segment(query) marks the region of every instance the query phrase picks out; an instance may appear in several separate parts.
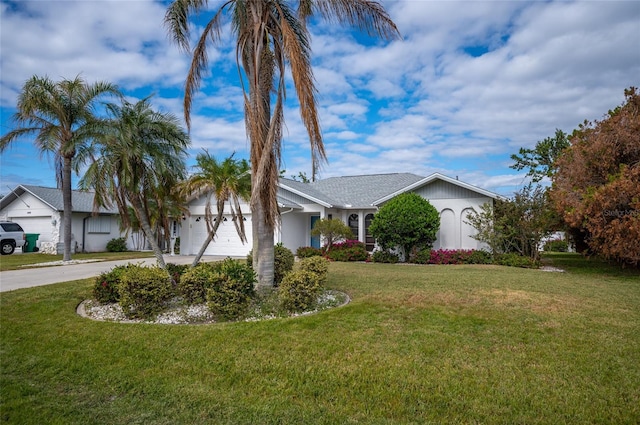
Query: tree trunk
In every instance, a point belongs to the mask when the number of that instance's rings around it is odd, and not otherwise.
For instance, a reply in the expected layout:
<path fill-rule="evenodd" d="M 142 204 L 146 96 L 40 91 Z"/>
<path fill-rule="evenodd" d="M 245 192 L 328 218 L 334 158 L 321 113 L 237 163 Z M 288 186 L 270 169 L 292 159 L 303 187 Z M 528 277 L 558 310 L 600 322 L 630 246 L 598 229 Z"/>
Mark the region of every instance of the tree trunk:
<path fill-rule="evenodd" d="M 140 223 L 140 226 L 146 238 L 149 242 L 159 265 L 162 269 L 166 269 L 166 265 L 164 259 L 163 254 L 159 246 L 157 238 L 154 234 L 147 216 L 140 200 L 137 196 L 132 196 L 130 201 Z"/>
<path fill-rule="evenodd" d="M 71 165 L 72 157 L 64 156 L 63 161 L 62 179 L 61 179 L 63 199 L 63 240 L 64 246 L 63 257 L 63 261 L 71 261 L 72 226 L 72 214 L 73 210 L 72 199 L 72 190 L 71 179 L 72 167 Z"/>
<path fill-rule="evenodd" d="M 190 267 L 195 267 L 200 261 L 206 249 L 209 245 L 215 236 L 217 232 L 218 228 L 220 224 L 223 219 L 223 212 L 225 211 L 219 209 L 218 213 L 213 229 L 209 232 L 207 237 L 196 256 Z"/>
<path fill-rule="evenodd" d="M 254 240 L 253 255 L 254 270 L 257 275 L 257 281 L 256 290 L 271 288 L 274 286 L 274 230 L 268 226 L 264 219 L 264 213 L 262 205 L 259 201 L 256 206 L 253 219 L 256 218 L 257 224 L 255 220 L 253 242 Z"/>

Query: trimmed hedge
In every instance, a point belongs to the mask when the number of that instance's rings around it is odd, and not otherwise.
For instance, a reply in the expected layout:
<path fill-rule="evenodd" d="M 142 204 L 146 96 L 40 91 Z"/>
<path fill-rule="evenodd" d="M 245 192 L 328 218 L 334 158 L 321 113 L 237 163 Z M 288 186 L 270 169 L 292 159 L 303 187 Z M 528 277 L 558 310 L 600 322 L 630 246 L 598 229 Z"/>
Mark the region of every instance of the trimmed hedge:
<path fill-rule="evenodd" d="M 310 310 L 316 305 L 318 296 L 322 289 L 322 285 L 321 280 L 318 274 L 307 270 L 296 270 L 287 274 L 281 283 L 278 289 L 278 297 L 281 307 L 288 312 L 301 312 Z"/>
<path fill-rule="evenodd" d="M 118 286 L 118 290 L 120 298 L 119 303 L 123 310 L 124 314 L 131 318 L 148 318 L 153 316 L 164 309 L 166 302 L 174 296 L 174 290 L 172 280 L 166 270 L 155 267 L 144 267 L 137 265 L 130 265 L 121 276 Z"/>

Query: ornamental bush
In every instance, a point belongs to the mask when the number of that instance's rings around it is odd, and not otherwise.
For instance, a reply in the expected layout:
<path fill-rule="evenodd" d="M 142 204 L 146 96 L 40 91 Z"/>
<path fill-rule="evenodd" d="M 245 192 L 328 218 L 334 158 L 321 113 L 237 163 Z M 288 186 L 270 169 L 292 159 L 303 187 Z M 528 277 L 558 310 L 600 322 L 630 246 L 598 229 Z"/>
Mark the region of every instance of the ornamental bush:
<path fill-rule="evenodd" d="M 326 281 L 328 273 L 329 262 L 324 258 L 315 256 L 315 257 L 306 258 L 301 260 L 297 265 L 297 269 L 307 271 L 315 273 L 318 277 L 322 286 Z"/>
<path fill-rule="evenodd" d="M 279 243 L 274 246 L 274 286 L 278 286 L 286 274 L 292 270 L 295 261 L 295 257 L 292 251 L 285 247 L 282 243 Z M 252 254 L 252 249 L 247 256 L 247 263 L 251 268 L 253 263 Z"/>
<path fill-rule="evenodd" d="M 199 263 L 198 265 L 187 270 L 181 277 L 178 283 L 177 290 L 178 294 L 183 297 L 186 302 L 193 304 L 204 303 L 206 300 L 206 293 L 214 280 L 214 275 L 216 274 L 215 263 Z"/>
<path fill-rule="evenodd" d="M 326 255 L 329 260 L 346 262 L 349 261 L 363 261 L 367 260 L 369 255 L 367 251 L 364 243 L 356 240 L 348 240 L 343 242 L 334 244 L 331 249 Z"/>
<path fill-rule="evenodd" d="M 430 248 L 425 248 L 423 249 L 419 249 L 414 251 L 410 257 L 410 262 L 416 264 L 429 264 L 431 260 L 431 252 L 432 252 Z"/>
<path fill-rule="evenodd" d="M 172 280 L 166 270 L 156 267 L 145 267 L 137 265 L 130 265 L 122 274 L 118 285 L 119 301 L 125 315 L 131 318 L 149 318 L 161 311 L 164 307 L 166 302 L 173 297 L 174 293 Z"/>
<path fill-rule="evenodd" d="M 393 264 L 399 262 L 399 256 L 396 254 L 388 250 L 378 250 L 373 253 L 372 258 L 373 261 L 379 263 L 391 263 Z"/>
<path fill-rule="evenodd" d="M 131 264 L 126 264 L 128 265 L 117 266 L 107 272 L 102 273 L 94 280 L 93 295 L 96 300 L 101 303 L 113 303 L 118 302 L 119 298 L 118 287 L 122 275 L 128 268 L 134 266 Z"/>
<path fill-rule="evenodd" d="M 173 279 L 175 284 L 179 284 L 181 277 L 189 268 L 189 266 L 185 264 L 181 264 L 167 263 L 166 266 L 167 271 Z"/>
<path fill-rule="evenodd" d="M 558 239 L 554 239 L 556 240 L 550 240 L 544 243 L 544 251 L 547 252 L 567 252 L 568 250 L 568 244 L 566 241 Z"/>
<path fill-rule="evenodd" d="M 119 237 L 121 238 L 116 238 L 112 239 L 107 243 L 106 248 L 108 252 L 124 252 L 128 251 L 128 250 L 125 237 Z"/>
<path fill-rule="evenodd" d="M 539 266 L 538 262 L 535 261 L 529 257 L 522 256 L 514 253 L 509 253 L 505 254 L 501 254 L 495 255 L 494 264 L 508 266 L 512 267 L 531 268 L 538 268 Z"/>
<path fill-rule="evenodd" d="M 296 251 L 296 256 L 299 258 L 307 258 L 315 256 L 322 256 L 322 252 L 320 249 L 312 247 L 299 247 Z"/>
<path fill-rule="evenodd" d="M 467 264 L 491 264 L 493 261 L 492 255 L 488 251 L 482 250 L 474 250 L 469 256 L 466 261 Z"/>
<path fill-rule="evenodd" d="M 316 273 L 306 270 L 296 270 L 287 274 L 281 283 L 278 289 L 278 297 L 281 307 L 288 312 L 301 312 L 311 310 L 316 305 L 318 296 L 322 289 L 322 285 L 320 277 Z"/>
<path fill-rule="evenodd" d="M 240 318 L 246 313 L 251 301 L 255 294 L 254 284 L 256 277 L 254 272 L 249 265 L 229 258 L 214 265 L 215 272 L 212 276 L 212 280 L 209 287 L 206 292 L 206 298 L 208 307 L 213 314 L 218 318 L 226 320 L 232 320 Z"/>

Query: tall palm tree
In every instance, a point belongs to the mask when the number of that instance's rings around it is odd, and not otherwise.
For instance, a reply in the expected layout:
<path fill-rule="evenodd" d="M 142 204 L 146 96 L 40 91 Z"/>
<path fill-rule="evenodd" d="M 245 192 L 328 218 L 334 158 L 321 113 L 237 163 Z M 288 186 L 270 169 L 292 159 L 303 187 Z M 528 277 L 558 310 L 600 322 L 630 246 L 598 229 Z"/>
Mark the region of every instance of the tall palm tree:
<path fill-rule="evenodd" d="M 251 205 L 253 230 L 254 268 L 258 276 L 258 287 L 273 286 L 274 268 L 274 229 L 278 220 L 277 189 L 281 155 L 282 128 L 284 123 L 285 67 L 289 65 L 300 107 L 301 117 L 309 136 L 314 174 L 320 163 L 326 159 L 316 105 L 316 91 L 311 65 L 310 37 L 305 21 L 315 13 L 329 20 L 353 25 L 369 34 L 391 39 L 398 36 L 397 28 L 381 5 L 373 0 L 227 0 L 215 13 L 204 29 L 194 49 L 191 65 L 186 81 L 184 104 L 185 119 L 189 127 L 193 94 L 198 88 L 208 65 L 207 41 L 220 41 L 224 16 L 230 16 L 232 29 L 236 38 L 236 61 L 241 77 L 244 99 L 246 129 L 250 143 L 250 156 L 252 172 L 252 188 Z M 165 22 L 176 43 L 186 51 L 190 51 L 190 37 L 189 16 L 207 10 L 209 0 L 173 0 L 166 13 Z"/>
<path fill-rule="evenodd" d="M 161 268 L 166 267 L 157 235 L 152 226 L 155 208 L 163 209 L 165 204 L 165 198 L 181 179 L 185 178 L 185 158 L 189 140 L 188 134 L 180 127 L 179 121 L 175 116 L 154 111 L 147 98 L 134 104 L 124 101 L 122 105 L 108 104 L 107 109 L 111 119 L 111 129 L 100 142 L 99 150 L 100 154 L 89 167 L 78 184 L 84 188 L 92 188 L 96 191 L 94 207 L 109 207 L 116 203 L 125 226 L 130 226 L 129 204 L 133 210 L 142 230 L 151 246 Z"/>
<path fill-rule="evenodd" d="M 105 82 L 87 83 L 79 76 L 72 80 L 64 79 L 56 83 L 47 77 L 32 76 L 24 85 L 18 98 L 17 111 L 13 116 L 13 120 L 17 127 L 0 138 L 0 153 L 15 140 L 23 136 L 35 134 L 34 142 L 41 154 L 51 154 L 55 164 L 57 186 L 62 189 L 63 199 L 63 223 L 64 261 L 71 260 L 72 187 L 71 180 L 72 170 L 79 167 L 87 158 L 87 145 L 101 134 L 103 122 L 96 118 L 96 108 L 101 97 L 108 94 L 121 96 L 116 86 Z"/>
<path fill-rule="evenodd" d="M 205 150 L 205 153 L 197 155 L 196 159 L 199 170 L 181 185 L 183 193 L 188 196 L 199 196 L 203 194 L 206 195 L 205 218 L 208 234 L 193 262 L 192 268 L 198 264 L 206 249 L 214 238 L 219 226 L 222 222 L 225 206 L 228 202 L 233 223 L 242 242 L 246 242 L 244 222 L 240 204 L 241 200 L 249 200 L 251 192 L 251 181 L 248 160 L 233 160 L 233 154 L 224 160 L 219 162 Z M 215 218 L 212 212 L 212 197 L 215 197 L 217 213 Z"/>

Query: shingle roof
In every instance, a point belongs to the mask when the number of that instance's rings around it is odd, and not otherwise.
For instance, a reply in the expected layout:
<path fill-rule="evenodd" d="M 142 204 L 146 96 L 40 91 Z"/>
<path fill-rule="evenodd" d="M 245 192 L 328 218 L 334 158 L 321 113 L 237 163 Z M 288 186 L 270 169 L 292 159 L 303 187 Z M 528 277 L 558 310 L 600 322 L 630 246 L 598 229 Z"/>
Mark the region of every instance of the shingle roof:
<path fill-rule="evenodd" d="M 64 211 L 62 191 L 61 189 L 29 185 L 19 185 L 9 194 L 2 199 L 2 207 L 12 202 L 25 192 L 28 192 L 35 196 L 55 210 L 60 211 Z M 94 192 L 87 192 L 74 190 L 72 193 L 72 198 L 73 212 L 92 213 L 93 209 Z M 110 209 L 100 208 L 98 213 L 118 214 L 118 208 L 114 207 Z"/>

